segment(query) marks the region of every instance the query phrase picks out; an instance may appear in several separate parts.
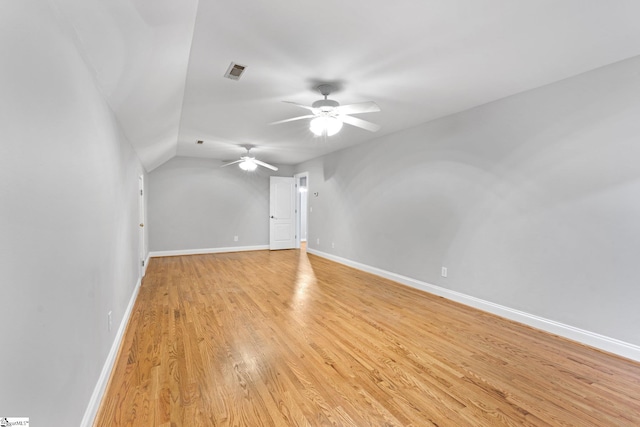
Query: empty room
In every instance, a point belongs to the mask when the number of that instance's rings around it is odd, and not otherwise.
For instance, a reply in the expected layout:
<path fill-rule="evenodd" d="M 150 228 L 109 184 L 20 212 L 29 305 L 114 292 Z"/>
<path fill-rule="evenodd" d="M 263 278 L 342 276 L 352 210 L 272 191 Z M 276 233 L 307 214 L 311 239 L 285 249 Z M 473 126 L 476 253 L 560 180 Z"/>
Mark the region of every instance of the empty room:
<path fill-rule="evenodd" d="M 0 343 L 0 424 L 82 426 L 640 426 L 640 24 L 640 1 L 578 0 L 235 1 L 191 0 L 6 0 L 0 7 Z"/>

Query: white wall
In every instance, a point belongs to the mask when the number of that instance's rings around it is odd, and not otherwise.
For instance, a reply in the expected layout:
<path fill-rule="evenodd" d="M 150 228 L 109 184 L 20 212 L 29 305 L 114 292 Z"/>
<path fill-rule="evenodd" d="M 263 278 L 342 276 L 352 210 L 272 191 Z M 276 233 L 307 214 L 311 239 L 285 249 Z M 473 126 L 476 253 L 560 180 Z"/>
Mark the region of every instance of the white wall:
<path fill-rule="evenodd" d="M 310 171 L 309 206 L 314 210 L 309 215 L 309 248 L 405 276 L 636 345 L 640 345 L 640 285 L 640 166 L 640 56 L 544 87 L 453 115 L 296 166 L 296 171 Z M 440 277 L 441 266 L 448 266 L 449 278 Z"/>
<path fill-rule="evenodd" d="M 143 171 L 131 147 L 122 135 L 75 46 L 70 32 L 46 0 L 23 0 L 15 2 L 4 2 L 0 8 L 0 230 L 0 300 L 2 304 L 0 371 L 0 416 L 28 416 L 34 425 L 79 426 L 138 278 L 138 202 L 137 198 L 138 176 Z M 113 331 L 107 332 L 107 313 L 113 311 Z"/>
<path fill-rule="evenodd" d="M 237 166 L 220 168 L 221 160 L 175 157 L 150 173 L 148 187 L 150 248 L 151 252 L 256 246 L 269 245 L 269 176 L 293 176 L 291 167 L 281 167 L 277 173 L 261 167 L 251 173 L 240 170 Z M 234 236 L 238 236 L 238 241 L 234 242 Z"/>

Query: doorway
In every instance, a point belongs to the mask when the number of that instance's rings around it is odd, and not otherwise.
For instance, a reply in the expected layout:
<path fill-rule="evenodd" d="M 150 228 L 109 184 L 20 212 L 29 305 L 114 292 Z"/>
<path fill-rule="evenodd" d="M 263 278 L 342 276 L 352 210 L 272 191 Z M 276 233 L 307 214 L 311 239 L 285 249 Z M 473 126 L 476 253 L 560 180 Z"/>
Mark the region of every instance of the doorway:
<path fill-rule="evenodd" d="M 146 249 L 145 216 L 145 203 L 144 196 L 145 198 L 144 183 L 144 176 L 139 174 L 139 192 L 138 190 L 139 207 L 139 276 L 141 280 L 145 273 L 146 269 Z"/>
<path fill-rule="evenodd" d="M 296 186 L 296 247 L 300 248 L 302 243 L 306 243 L 308 234 L 308 199 L 309 177 L 309 172 L 303 172 L 298 174 L 294 175 Z"/>

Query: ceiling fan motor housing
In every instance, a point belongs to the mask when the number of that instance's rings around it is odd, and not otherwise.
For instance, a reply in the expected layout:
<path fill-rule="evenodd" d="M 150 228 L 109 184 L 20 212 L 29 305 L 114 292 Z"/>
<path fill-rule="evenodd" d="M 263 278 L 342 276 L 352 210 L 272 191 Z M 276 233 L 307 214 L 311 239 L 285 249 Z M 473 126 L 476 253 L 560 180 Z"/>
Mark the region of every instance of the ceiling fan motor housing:
<path fill-rule="evenodd" d="M 312 108 L 317 109 L 323 112 L 330 112 L 332 111 L 340 105 L 338 102 L 330 99 L 325 99 L 316 101 L 312 104 Z"/>

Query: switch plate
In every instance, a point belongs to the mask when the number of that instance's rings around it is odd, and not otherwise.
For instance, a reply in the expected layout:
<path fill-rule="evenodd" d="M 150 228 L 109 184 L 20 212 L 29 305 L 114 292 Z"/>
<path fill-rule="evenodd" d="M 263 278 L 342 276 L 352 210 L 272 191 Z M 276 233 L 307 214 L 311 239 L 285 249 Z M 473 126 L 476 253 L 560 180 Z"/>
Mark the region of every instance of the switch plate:
<path fill-rule="evenodd" d="M 112 329 L 112 311 L 109 311 L 108 314 L 108 331 L 110 332 Z"/>
<path fill-rule="evenodd" d="M 320 243 L 320 239 L 318 237 L 317 239 L 317 245 L 321 244 Z"/>
<path fill-rule="evenodd" d="M 234 236 L 234 241 L 237 242 L 238 240 L 238 236 Z"/>
<path fill-rule="evenodd" d="M 447 267 L 442 267 L 441 270 L 441 276 L 445 278 L 446 278 L 448 274 L 448 270 Z"/>

